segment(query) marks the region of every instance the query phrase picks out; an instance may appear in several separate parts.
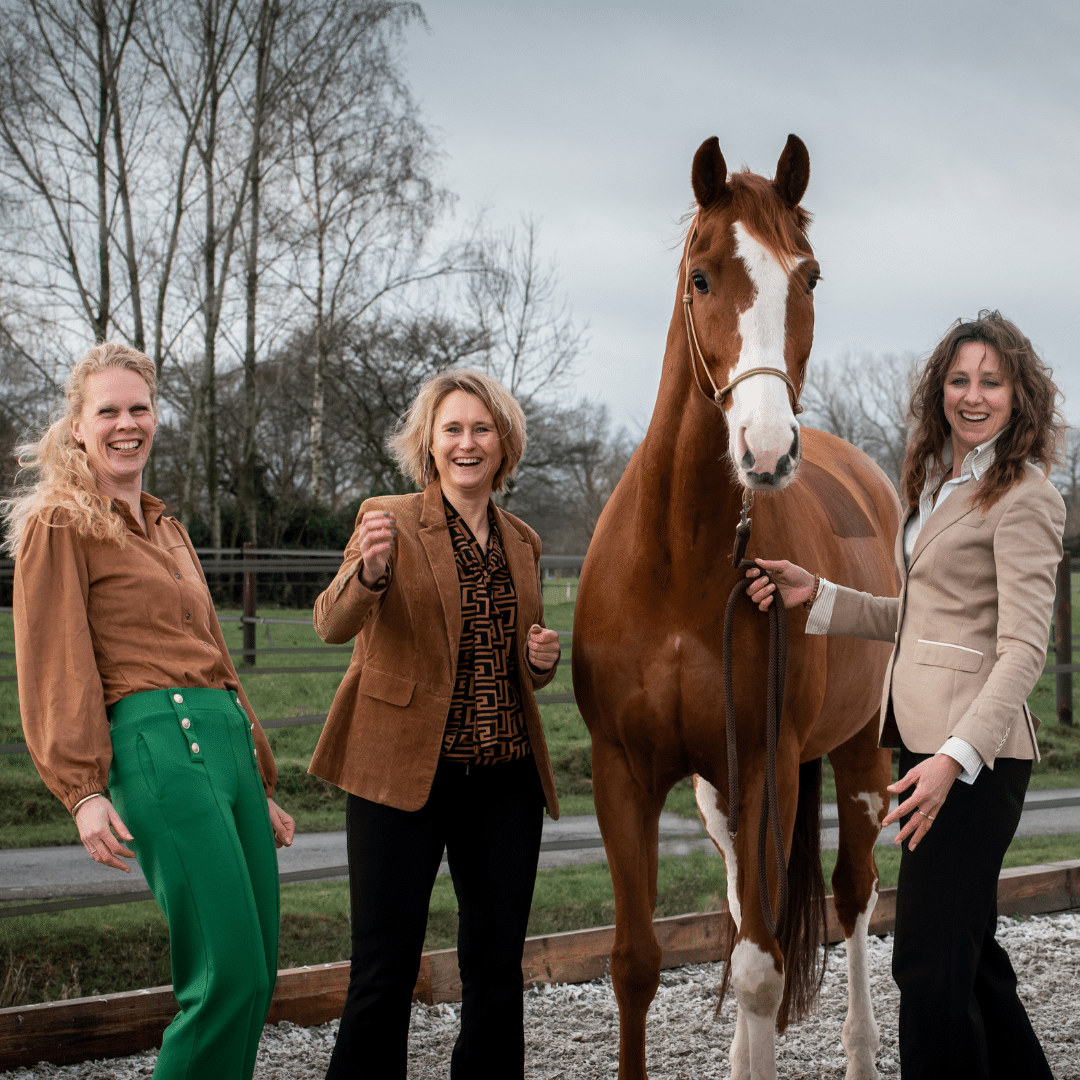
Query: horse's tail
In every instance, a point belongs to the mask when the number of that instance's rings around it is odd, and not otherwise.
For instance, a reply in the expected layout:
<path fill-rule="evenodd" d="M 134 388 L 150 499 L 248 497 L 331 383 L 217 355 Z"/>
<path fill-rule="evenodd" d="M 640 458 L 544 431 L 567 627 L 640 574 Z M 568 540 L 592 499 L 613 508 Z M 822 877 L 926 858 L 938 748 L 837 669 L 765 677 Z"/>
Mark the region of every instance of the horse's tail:
<path fill-rule="evenodd" d="M 777 1032 L 783 1032 L 790 1020 L 802 1020 L 815 1006 L 825 973 L 825 952 L 820 949 L 826 924 L 825 884 L 822 872 L 820 851 L 822 762 L 817 758 L 800 765 L 798 805 L 788 866 L 788 908 L 778 942 L 785 959 L 785 987 L 776 1022 Z"/>

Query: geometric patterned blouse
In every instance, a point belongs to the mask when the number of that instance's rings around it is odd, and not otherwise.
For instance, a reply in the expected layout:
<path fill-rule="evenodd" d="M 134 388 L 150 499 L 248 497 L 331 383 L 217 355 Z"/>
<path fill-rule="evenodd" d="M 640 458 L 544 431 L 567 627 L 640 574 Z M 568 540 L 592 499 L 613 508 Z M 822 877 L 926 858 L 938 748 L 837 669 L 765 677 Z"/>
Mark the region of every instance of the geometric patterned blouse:
<path fill-rule="evenodd" d="M 520 693 L 516 648 L 517 598 L 498 529 L 490 505 L 488 511 L 490 532 L 486 553 L 482 550 L 465 522 L 444 496 L 446 518 L 457 564 L 461 601 L 462 625 L 454 689 L 444 732 L 441 756 L 446 759 L 470 764 L 495 764 L 517 760 L 531 754 Z"/>

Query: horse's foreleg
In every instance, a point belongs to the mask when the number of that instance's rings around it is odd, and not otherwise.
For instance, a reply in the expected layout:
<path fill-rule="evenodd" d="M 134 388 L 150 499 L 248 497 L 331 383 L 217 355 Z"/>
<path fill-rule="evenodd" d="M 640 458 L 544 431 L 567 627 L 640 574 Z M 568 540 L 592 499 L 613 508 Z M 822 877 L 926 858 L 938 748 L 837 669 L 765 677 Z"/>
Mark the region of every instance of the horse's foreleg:
<path fill-rule="evenodd" d="M 656 896 L 658 857 L 658 823 L 665 796 L 645 792 L 635 781 L 622 748 L 594 740 L 592 765 L 595 805 L 612 876 L 616 913 L 616 930 L 611 962 L 611 972 L 620 1015 L 619 1080 L 646 1080 L 645 1053 L 645 1017 L 659 985 L 662 952 L 652 925 Z"/>
<path fill-rule="evenodd" d="M 733 839 L 727 832 L 728 818 L 719 804 L 716 788 L 700 776 L 695 778 L 695 794 L 707 831 L 725 859 L 729 910 L 737 928 L 735 944 L 729 959 L 731 980 L 737 1003 L 736 1029 L 730 1051 L 732 1080 L 775 1080 L 775 1024 L 784 989 L 783 963 L 779 948 L 764 928 L 758 901 L 756 838 L 760 798 L 744 799 L 740 811 L 739 835 Z M 749 915 L 744 923 L 743 910 Z"/>
<path fill-rule="evenodd" d="M 878 898 L 877 873 L 873 855 L 881 821 L 889 809 L 890 754 L 877 746 L 877 715 L 863 730 L 829 755 L 835 773 L 840 836 L 837 860 L 832 879 L 835 910 L 846 939 L 848 975 L 848 1012 L 841 1036 L 848 1060 L 846 1080 L 877 1080 L 876 1055 L 880 1042 L 879 1031 L 872 1007 L 867 949 L 869 922 Z"/>

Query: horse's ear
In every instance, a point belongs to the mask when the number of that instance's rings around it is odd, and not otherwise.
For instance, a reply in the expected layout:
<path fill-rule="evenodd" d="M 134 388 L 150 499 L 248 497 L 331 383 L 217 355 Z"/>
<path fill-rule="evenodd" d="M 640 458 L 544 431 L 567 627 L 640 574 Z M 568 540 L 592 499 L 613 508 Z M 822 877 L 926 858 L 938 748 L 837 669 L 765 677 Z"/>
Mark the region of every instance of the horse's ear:
<path fill-rule="evenodd" d="M 805 144 L 795 134 L 789 134 L 787 142 L 778 162 L 774 185 L 788 207 L 793 208 L 799 204 L 808 186 L 810 171 L 809 155 Z"/>
<path fill-rule="evenodd" d="M 720 149 L 718 138 L 714 136 L 704 141 L 695 154 L 692 167 L 692 186 L 698 205 L 703 209 L 707 209 L 719 203 L 725 203 L 731 200 L 731 191 L 727 183 L 727 166 Z"/>

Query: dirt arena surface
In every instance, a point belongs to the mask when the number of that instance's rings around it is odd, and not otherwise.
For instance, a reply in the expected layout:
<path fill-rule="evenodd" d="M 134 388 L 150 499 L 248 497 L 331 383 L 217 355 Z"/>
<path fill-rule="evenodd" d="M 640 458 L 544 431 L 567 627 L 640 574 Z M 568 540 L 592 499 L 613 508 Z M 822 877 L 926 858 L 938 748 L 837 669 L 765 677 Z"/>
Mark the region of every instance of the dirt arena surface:
<path fill-rule="evenodd" d="M 1080 1010 L 1077 1006 L 1077 988 L 1080 984 L 1080 912 L 999 921 L 999 939 L 1008 950 L 1019 977 L 1021 993 L 1057 1080 L 1080 1080 Z M 617 1075 L 617 1010 L 609 978 L 585 984 L 536 987 L 526 992 L 526 1077 L 537 1080 L 608 1080 Z M 730 1074 L 727 1052 L 733 1033 L 735 1009 L 730 997 L 719 1020 L 713 1020 L 721 965 L 703 964 L 665 971 L 649 1015 L 648 1066 L 651 1080 L 725 1080 Z M 839 1037 L 846 1012 L 846 965 L 843 945 L 831 949 L 819 1012 L 807 1022 L 793 1026 L 778 1041 L 778 1073 L 785 1080 L 843 1080 L 846 1064 Z M 337 1028 L 336 1022 L 307 1030 L 288 1023 L 265 1029 L 254 1080 L 322 1080 Z M 457 1005 L 414 1006 L 410 1036 L 409 1075 L 412 1080 L 442 1080 L 448 1076 L 450 1054 L 457 1029 Z M 889 973 L 891 938 L 870 938 L 872 994 L 882 1037 L 877 1063 L 881 1078 L 899 1078 L 896 1037 L 897 994 Z M 0 1074 L 2 1080 L 134 1080 L 152 1075 L 154 1052 L 122 1059 L 62 1067 L 47 1065 Z"/>

